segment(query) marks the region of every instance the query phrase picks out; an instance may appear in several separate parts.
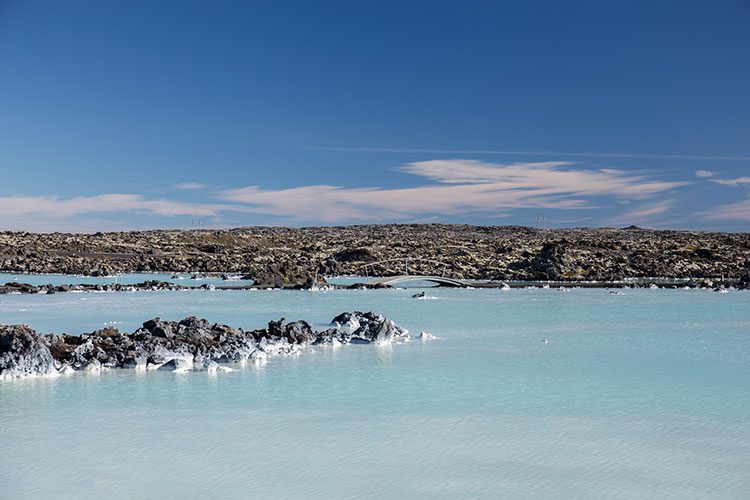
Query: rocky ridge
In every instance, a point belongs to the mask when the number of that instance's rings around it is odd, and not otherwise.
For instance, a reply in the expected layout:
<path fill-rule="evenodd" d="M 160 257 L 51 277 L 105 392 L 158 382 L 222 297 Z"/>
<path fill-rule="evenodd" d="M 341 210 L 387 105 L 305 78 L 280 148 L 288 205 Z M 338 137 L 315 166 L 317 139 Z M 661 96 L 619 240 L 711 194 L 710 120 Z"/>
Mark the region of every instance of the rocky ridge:
<path fill-rule="evenodd" d="M 104 275 L 122 272 L 169 272 L 238 273 L 253 279 L 257 286 L 277 288 L 319 284 L 326 275 L 368 275 L 388 276 L 404 274 L 442 275 L 459 279 L 504 280 L 592 280 L 609 281 L 638 277 L 698 278 L 728 276 L 740 277 L 750 274 L 750 234 L 650 230 L 633 227 L 622 229 L 550 229 L 512 226 L 424 225 L 379 225 L 295 228 L 277 227 L 251 227 L 226 230 L 166 230 L 86 234 L 6 232 L 0 233 L 0 271 Z"/>
<path fill-rule="evenodd" d="M 95 372 L 115 368 L 131 368 L 142 370 L 188 371 L 192 370 L 221 371 L 231 370 L 231 364 L 264 363 L 272 356 L 299 354 L 305 347 L 319 345 L 336 347 L 345 344 L 376 344 L 405 342 L 410 340 L 409 332 L 383 316 L 370 312 L 345 312 L 335 317 L 328 329 L 315 332 L 307 321 L 287 322 L 283 319 L 269 322 L 267 328 L 249 331 L 190 316 L 178 322 L 157 318 L 144 322 L 142 327 L 132 333 L 123 333 L 111 327 L 79 335 L 40 334 L 25 325 L 0 325 L 0 379 L 7 379 L 37 376 L 55 376 L 80 371 Z"/>

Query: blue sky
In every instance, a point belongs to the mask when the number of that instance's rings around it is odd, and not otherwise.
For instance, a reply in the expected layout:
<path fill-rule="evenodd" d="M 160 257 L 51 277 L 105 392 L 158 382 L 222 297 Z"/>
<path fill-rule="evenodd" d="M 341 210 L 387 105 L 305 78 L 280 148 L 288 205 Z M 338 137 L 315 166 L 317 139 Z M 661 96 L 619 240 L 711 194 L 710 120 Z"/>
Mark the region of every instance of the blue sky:
<path fill-rule="evenodd" d="M 536 225 L 540 216 L 549 227 L 630 225 L 739 231 L 750 231 L 750 5 L 747 1 L 379 2 L 0 1 L 0 229 L 99 231 L 168 227 L 231 227 L 260 224 L 301 225 L 400 222 L 446 222 Z"/>

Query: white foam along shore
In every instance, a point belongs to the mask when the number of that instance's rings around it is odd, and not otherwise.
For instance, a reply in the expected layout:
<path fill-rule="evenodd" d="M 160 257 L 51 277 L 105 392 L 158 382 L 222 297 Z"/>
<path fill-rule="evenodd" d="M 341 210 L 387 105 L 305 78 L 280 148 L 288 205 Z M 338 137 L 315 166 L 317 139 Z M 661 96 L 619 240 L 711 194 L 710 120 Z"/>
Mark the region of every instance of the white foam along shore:
<path fill-rule="evenodd" d="M 389 344 L 407 342 L 412 339 L 408 331 L 382 315 L 355 311 L 342 313 L 334 318 L 329 329 L 315 332 L 307 321 L 285 322 L 283 318 L 269 323 L 267 328 L 249 331 L 220 324 L 211 324 L 205 319 L 189 317 L 178 322 L 166 321 L 156 318 L 145 322 L 142 327 L 132 333 L 123 333 L 111 327 L 78 336 L 49 334 L 40 334 L 25 325 L 0 326 L 0 379 L 13 379 L 44 376 L 51 377 L 80 372 L 99 373 L 103 370 L 119 368 L 131 368 L 139 370 L 230 372 L 232 368 L 250 363 L 263 364 L 273 357 L 299 354 L 311 346 L 337 347 L 349 344 Z M 435 337 L 424 333 L 418 338 L 428 340 Z"/>

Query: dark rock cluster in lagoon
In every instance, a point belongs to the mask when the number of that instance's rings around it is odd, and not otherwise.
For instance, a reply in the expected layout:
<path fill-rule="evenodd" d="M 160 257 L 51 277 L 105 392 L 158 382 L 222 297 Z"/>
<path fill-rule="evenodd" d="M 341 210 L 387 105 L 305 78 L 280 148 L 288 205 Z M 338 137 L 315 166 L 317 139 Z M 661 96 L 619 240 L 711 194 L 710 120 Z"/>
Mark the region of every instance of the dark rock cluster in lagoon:
<path fill-rule="evenodd" d="M 405 342 L 411 340 L 408 331 L 383 316 L 370 312 L 346 312 L 335 317 L 328 329 L 315 332 L 307 321 L 285 322 L 283 318 L 269 323 L 267 328 L 249 331 L 220 324 L 212 324 L 204 319 L 189 317 L 177 322 L 156 318 L 145 322 L 142 327 L 132 333 L 123 333 L 111 327 L 79 335 L 40 334 L 25 325 L 0 325 L 0 379 L 21 378 L 33 376 L 52 376 L 80 371 L 98 372 L 104 369 L 121 368 L 179 371 L 198 370 L 214 371 L 231 370 L 231 364 L 251 362 L 264 364 L 270 356 L 298 354 L 306 346 L 317 345 L 336 347 L 345 344 L 377 344 Z M 421 336 L 426 339 L 435 338 L 426 333 Z"/>
<path fill-rule="evenodd" d="M 50 284 L 36 285 L 20 282 L 9 282 L 0 286 L 0 294 L 49 294 L 69 292 L 103 292 L 126 291 L 170 291 L 199 289 L 208 290 L 217 288 L 213 285 L 205 284 L 198 286 L 187 286 L 156 280 L 149 280 L 140 283 L 130 284 L 107 283 L 103 284 L 70 284 L 54 285 Z"/>
<path fill-rule="evenodd" d="M 611 281 L 636 277 L 697 277 L 744 276 L 750 272 L 750 234 L 647 230 L 633 227 L 625 229 L 549 229 L 512 226 L 427 225 L 379 225 L 297 228 L 275 227 L 252 227 L 227 230 L 166 230 L 88 234 L 0 232 L 0 270 L 18 272 L 79 274 L 98 276 L 129 272 L 176 272 L 235 273 L 254 280 L 258 287 L 281 288 L 317 284 L 325 275 L 371 275 L 388 276 L 404 274 L 442 275 L 460 279 L 500 280 Z"/>

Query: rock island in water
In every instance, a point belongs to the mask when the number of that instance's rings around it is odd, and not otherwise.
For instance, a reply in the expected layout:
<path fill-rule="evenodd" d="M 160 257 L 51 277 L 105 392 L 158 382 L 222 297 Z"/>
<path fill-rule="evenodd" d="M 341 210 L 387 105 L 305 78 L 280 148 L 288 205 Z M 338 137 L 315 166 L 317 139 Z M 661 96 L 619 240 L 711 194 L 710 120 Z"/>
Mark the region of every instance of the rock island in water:
<path fill-rule="evenodd" d="M 370 312 L 345 312 L 335 317 L 328 329 L 315 332 L 307 321 L 284 322 L 284 319 L 269 322 L 267 328 L 249 331 L 220 324 L 212 324 L 204 319 L 189 317 L 177 322 L 156 318 L 145 322 L 142 327 L 132 333 L 123 333 L 111 327 L 76 336 L 64 334 L 40 334 L 25 325 L 0 325 L 0 379 L 21 378 L 33 376 L 52 376 L 80 371 L 96 372 L 112 368 L 132 368 L 142 370 L 161 370 L 178 371 L 201 370 L 214 371 L 231 370 L 230 364 L 265 363 L 270 356 L 298 354 L 304 348 L 311 345 L 338 346 L 345 344 L 377 344 L 407 342 L 411 338 L 408 332 L 383 316 Z M 423 333 L 421 338 L 430 339 L 431 335 Z"/>

